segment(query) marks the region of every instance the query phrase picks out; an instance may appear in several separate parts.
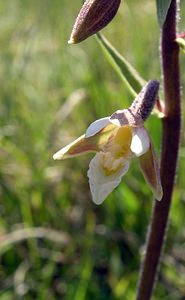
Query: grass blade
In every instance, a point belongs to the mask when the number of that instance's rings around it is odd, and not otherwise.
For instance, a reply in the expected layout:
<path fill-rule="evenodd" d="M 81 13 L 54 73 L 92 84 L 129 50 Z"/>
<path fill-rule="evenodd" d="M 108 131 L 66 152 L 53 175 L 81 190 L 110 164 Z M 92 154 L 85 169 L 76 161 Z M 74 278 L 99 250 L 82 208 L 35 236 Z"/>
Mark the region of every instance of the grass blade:
<path fill-rule="evenodd" d="M 145 85 L 146 81 L 142 78 L 131 64 L 115 49 L 103 35 L 98 33 L 96 36 L 98 41 L 108 60 L 126 85 L 128 89 L 132 94 L 135 97 L 137 93 L 141 90 L 142 86 Z"/>

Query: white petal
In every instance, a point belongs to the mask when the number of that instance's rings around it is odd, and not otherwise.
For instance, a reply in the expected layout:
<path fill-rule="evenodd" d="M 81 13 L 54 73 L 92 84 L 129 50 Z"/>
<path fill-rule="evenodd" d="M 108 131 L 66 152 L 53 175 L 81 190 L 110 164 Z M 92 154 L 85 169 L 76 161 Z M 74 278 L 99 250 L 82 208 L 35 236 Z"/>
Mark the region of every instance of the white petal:
<path fill-rule="evenodd" d="M 111 115 L 110 120 L 111 123 L 119 127 L 126 125 L 130 124 L 129 123 L 129 120 L 127 115 L 127 111 L 129 111 L 125 109 L 123 110 L 118 110 Z"/>
<path fill-rule="evenodd" d="M 115 125 L 120 127 L 121 125 L 122 127 L 119 116 L 121 115 L 121 118 L 124 114 L 124 111 L 126 110 L 118 110 L 112 114 L 110 118 L 110 122 Z"/>
<path fill-rule="evenodd" d="M 110 117 L 104 117 L 106 118 L 102 118 L 97 120 L 90 124 L 90 125 L 87 129 L 85 135 L 86 139 L 88 137 L 90 137 L 94 135 L 104 128 L 106 125 L 110 124 Z"/>
<path fill-rule="evenodd" d="M 89 165 L 89 169 L 87 174 L 89 178 L 90 189 L 91 191 L 93 203 L 100 205 L 105 199 L 119 184 L 124 174 L 128 171 L 129 165 L 129 161 L 125 161 L 125 163 L 123 167 L 113 174 L 108 176 L 105 173 L 101 165 L 102 153 L 97 153 L 93 159 L 91 161 Z"/>
<path fill-rule="evenodd" d="M 133 153 L 138 157 L 142 155 L 147 152 L 150 146 L 150 139 L 148 134 L 145 128 L 143 127 L 135 127 L 137 128 L 133 128 L 132 139 L 131 145 L 130 148 Z"/>

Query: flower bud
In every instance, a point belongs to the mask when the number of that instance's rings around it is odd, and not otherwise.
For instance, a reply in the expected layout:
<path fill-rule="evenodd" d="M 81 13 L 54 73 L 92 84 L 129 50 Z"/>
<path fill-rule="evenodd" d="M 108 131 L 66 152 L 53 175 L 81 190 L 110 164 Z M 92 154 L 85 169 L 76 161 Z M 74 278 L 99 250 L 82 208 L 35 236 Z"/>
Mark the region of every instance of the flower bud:
<path fill-rule="evenodd" d="M 114 17 L 117 12 L 118 9 L 121 2 L 121 0 L 86 0 L 81 9 L 73 27 L 72 33 L 71 34 L 70 39 L 68 42 L 69 44 L 78 43 L 84 40 L 88 37 L 96 33 L 107 25 Z"/>
<path fill-rule="evenodd" d="M 135 127 L 142 126 L 143 122 L 148 118 L 153 108 L 158 96 L 159 86 L 159 82 L 155 80 L 150 80 L 143 88 L 137 96 L 130 107 L 127 109 L 119 110 L 112 114 L 110 118 L 113 124 L 117 125 L 118 126 L 124 126 L 129 125 Z"/>
<path fill-rule="evenodd" d="M 153 108 L 158 96 L 159 86 L 159 82 L 156 80 L 150 80 L 143 88 L 137 96 L 132 104 L 129 108 L 133 115 L 137 116 L 138 119 L 139 117 L 144 121 L 148 118 Z"/>

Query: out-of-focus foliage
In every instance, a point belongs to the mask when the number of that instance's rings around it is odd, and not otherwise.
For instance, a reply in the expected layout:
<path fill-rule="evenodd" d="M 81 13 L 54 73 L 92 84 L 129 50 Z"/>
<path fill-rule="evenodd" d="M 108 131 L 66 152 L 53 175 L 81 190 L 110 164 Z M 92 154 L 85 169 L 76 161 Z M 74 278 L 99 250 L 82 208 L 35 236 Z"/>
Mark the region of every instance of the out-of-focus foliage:
<path fill-rule="evenodd" d="M 127 107 L 133 99 L 120 79 L 108 63 L 94 37 L 77 46 L 68 46 L 67 43 L 72 25 L 82 1 L 51 0 L 0 1 L 0 182 L 0 254 L 1 258 L 0 273 L 0 300 L 25 299 L 57 299 L 74 300 L 92 299 L 97 300 L 134 299 L 139 266 L 143 251 L 143 247 L 153 201 L 151 193 L 140 173 L 136 161 L 131 167 L 123 182 L 101 206 L 95 206 L 91 201 L 86 174 L 91 155 L 84 156 L 61 162 L 53 162 L 52 157 L 54 152 L 84 132 L 89 123 L 96 119 L 110 114 L 117 109 Z M 159 30 L 156 14 L 155 1 L 123 1 L 117 17 L 104 32 L 109 39 L 138 70 L 145 79 L 160 79 L 160 71 L 158 47 Z M 181 149 L 168 237 L 158 285 L 154 300 L 181 300 L 185 292 L 185 232 L 184 223 L 185 201 L 184 177 L 185 167 L 185 147 L 183 130 Z M 146 125 L 149 130 L 154 143 L 160 154 L 161 122 L 152 115 Z M 185 73 L 182 72 L 182 85 L 185 86 Z M 179 26 L 184 27 L 184 15 Z M 185 63 L 182 55 L 182 70 L 185 68 Z M 181 5 L 185 6 L 185 1 L 181 0 Z"/>
<path fill-rule="evenodd" d="M 169 8 L 172 1 L 173 0 L 156 0 L 157 10 L 157 14 L 160 27 L 161 26 L 163 25 L 166 19 L 166 18 L 168 11 Z"/>

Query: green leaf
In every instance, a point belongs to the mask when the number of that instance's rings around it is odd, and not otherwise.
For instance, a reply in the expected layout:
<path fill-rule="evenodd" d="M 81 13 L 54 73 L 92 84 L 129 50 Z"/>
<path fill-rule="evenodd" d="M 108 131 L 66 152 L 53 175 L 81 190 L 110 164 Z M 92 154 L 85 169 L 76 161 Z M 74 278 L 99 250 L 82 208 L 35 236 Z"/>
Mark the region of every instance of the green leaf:
<path fill-rule="evenodd" d="M 113 67 L 124 82 L 129 90 L 132 94 L 134 96 L 138 95 L 137 94 L 146 83 L 146 81 L 142 78 L 131 64 L 114 48 L 102 34 L 99 33 L 96 35 L 101 47 L 105 54 L 105 55 Z"/>
<path fill-rule="evenodd" d="M 156 0 L 157 10 L 157 14 L 158 20 L 160 27 L 162 27 L 166 19 L 166 18 L 168 11 L 169 8 L 172 0 Z"/>
<path fill-rule="evenodd" d="M 185 39 L 183 38 L 177 38 L 176 41 L 184 53 L 185 53 Z"/>

